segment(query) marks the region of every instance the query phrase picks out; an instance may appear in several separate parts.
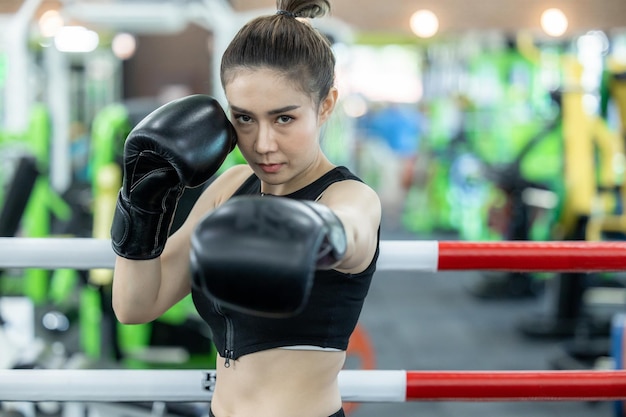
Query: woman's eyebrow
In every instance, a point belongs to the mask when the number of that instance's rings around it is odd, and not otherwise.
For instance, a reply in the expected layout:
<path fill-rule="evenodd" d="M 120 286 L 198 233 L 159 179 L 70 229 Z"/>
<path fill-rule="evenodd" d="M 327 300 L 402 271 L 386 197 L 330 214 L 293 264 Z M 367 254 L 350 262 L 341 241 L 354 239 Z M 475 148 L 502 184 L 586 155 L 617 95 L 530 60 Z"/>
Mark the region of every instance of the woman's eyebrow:
<path fill-rule="evenodd" d="M 269 115 L 273 115 L 291 111 L 299 108 L 301 106 L 297 105 L 290 105 L 288 106 L 287 106 L 276 109 L 271 110 L 266 113 Z M 234 111 L 240 113 L 248 114 L 252 114 L 253 113 L 249 111 L 239 107 L 232 105 L 229 107 Z"/>
<path fill-rule="evenodd" d="M 291 106 L 287 106 L 273 110 L 268 111 L 268 115 L 273 115 L 288 112 L 299 108 L 301 106 L 297 105 L 289 105 Z"/>

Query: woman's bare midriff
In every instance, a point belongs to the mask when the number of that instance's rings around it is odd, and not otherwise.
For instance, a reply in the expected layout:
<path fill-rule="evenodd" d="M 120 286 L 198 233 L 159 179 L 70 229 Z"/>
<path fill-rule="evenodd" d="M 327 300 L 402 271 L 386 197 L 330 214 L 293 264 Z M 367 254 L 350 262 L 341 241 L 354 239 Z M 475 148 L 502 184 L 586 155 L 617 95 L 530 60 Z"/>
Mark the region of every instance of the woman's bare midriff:
<path fill-rule="evenodd" d="M 290 350 L 282 349 L 272 349 L 243 356 L 235 361 L 230 360 L 230 367 L 225 368 L 223 358 L 217 357 L 217 379 L 211 405 L 212 410 L 216 417 L 326 417 L 338 411 L 342 404 L 338 384 L 337 377 L 345 362 L 345 352 L 338 351 Z"/>

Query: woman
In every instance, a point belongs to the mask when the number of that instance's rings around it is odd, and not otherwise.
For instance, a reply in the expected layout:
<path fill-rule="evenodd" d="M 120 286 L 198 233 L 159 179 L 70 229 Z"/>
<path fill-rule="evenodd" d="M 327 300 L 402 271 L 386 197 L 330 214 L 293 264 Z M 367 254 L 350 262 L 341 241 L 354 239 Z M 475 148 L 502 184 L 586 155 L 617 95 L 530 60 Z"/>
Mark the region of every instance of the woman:
<path fill-rule="evenodd" d="M 141 323 L 154 320 L 192 291 L 197 310 L 211 327 L 219 354 L 216 365 L 217 379 L 211 403 L 211 416 L 222 417 L 338 417 L 344 415 L 338 384 L 338 375 L 344 364 L 348 339 L 355 327 L 374 272 L 378 251 L 381 210 L 377 194 L 344 167 L 335 167 L 324 154 L 319 143 L 322 128 L 333 112 L 338 96 L 334 83 L 334 56 L 328 41 L 302 18 L 314 18 L 329 13 L 330 6 L 327 0 L 277 0 L 277 14 L 254 19 L 241 29 L 225 52 L 222 60 L 221 77 L 239 147 L 248 164 L 231 167 L 211 183 L 199 198 L 184 224 L 167 241 L 162 252 L 152 258 L 127 256 L 119 249 L 113 285 L 113 306 L 118 319 L 124 323 Z M 251 315 L 217 306 L 215 302 L 192 287 L 189 256 L 191 236 L 201 220 L 234 196 L 266 194 L 300 200 L 311 200 L 330 209 L 342 223 L 347 243 L 345 253 L 330 269 L 317 270 L 309 300 L 301 313 L 287 318 L 270 318 Z"/>

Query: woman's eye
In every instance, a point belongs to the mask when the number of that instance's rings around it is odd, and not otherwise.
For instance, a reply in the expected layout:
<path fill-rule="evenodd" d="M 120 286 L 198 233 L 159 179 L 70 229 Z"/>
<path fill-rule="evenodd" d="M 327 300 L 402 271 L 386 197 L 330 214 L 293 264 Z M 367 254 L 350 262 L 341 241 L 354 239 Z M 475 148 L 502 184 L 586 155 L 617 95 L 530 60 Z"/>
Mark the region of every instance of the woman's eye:
<path fill-rule="evenodd" d="M 288 123 L 293 120 L 293 118 L 289 116 L 283 115 L 278 117 L 277 122 L 280 124 L 284 124 Z"/>
<path fill-rule="evenodd" d="M 250 116 L 246 115 L 239 115 L 235 116 L 235 118 L 238 122 L 243 123 L 250 123 L 252 119 L 251 118 Z"/>

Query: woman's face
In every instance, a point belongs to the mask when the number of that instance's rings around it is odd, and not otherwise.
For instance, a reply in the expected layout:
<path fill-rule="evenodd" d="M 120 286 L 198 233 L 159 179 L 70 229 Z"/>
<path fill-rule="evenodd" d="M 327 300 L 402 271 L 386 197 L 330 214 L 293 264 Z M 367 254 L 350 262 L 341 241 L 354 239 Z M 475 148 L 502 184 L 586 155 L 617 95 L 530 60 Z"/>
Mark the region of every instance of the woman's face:
<path fill-rule="evenodd" d="M 283 186 L 277 188 L 264 189 L 265 192 L 285 194 L 293 191 L 308 182 L 307 173 L 313 172 L 323 158 L 318 140 L 322 124 L 328 119 L 336 100 L 336 93 L 334 89 L 318 108 L 312 97 L 302 91 L 277 71 L 263 68 L 264 69 L 239 69 L 224 88 L 229 104 L 232 121 L 237 133 L 239 148 L 253 170 L 262 181 L 269 186 Z"/>

